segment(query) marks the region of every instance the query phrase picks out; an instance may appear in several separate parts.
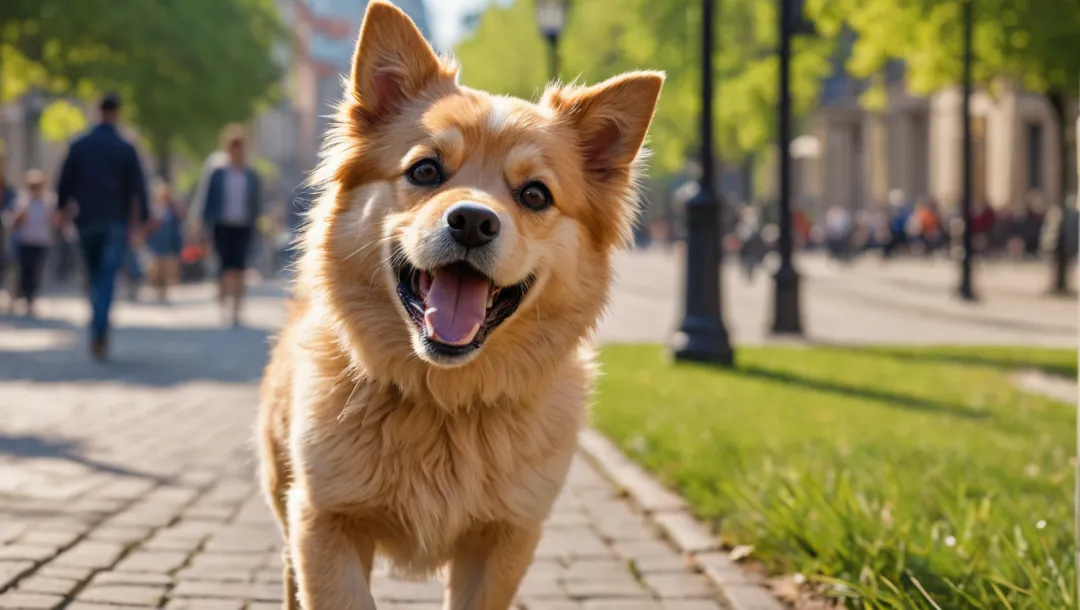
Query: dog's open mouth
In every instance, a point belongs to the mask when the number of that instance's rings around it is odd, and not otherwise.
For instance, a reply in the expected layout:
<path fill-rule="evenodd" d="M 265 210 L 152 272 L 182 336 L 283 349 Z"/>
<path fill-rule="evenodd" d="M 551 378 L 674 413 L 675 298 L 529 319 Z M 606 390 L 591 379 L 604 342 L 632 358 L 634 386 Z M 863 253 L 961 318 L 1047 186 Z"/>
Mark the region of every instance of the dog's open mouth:
<path fill-rule="evenodd" d="M 464 355 L 480 347 L 492 331 L 515 312 L 526 295 L 532 281 L 531 277 L 516 285 L 504 287 L 497 286 L 491 279 L 468 264 L 461 262 L 428 270 L 420 270 L 402 261 L 397 269 L 398 281 L 397 292 L 410 317 L 417 325 L 426 346 L 435 353 L 446 356 Z"/>

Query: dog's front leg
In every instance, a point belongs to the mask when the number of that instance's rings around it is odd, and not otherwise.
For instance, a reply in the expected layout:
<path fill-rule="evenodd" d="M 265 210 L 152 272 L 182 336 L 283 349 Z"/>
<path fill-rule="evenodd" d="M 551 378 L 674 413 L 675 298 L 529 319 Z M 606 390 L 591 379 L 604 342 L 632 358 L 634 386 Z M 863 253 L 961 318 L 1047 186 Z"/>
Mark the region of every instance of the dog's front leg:
<path fill-rule="evenodd" d="M 373 549 L 373 545 L 363 539 L 353 522 L 345 517 L 316 509 L 302 494 L 294 492 L 288 506 L 290 549 L 301 607 L 305 610 L 377 610 L 369 588 L 370 556 L 357 551 Z"/>
<path fill-rule="evenodd" d="M 488 527 L 464 538 L 459 542 L 450 565 L 450 577 L 444 609 L 449 610 L 507 610 L 515 597 L 519 585 L 531 562 L 541 534 L 541 523 L 529 528 L 503 524 Z"/>

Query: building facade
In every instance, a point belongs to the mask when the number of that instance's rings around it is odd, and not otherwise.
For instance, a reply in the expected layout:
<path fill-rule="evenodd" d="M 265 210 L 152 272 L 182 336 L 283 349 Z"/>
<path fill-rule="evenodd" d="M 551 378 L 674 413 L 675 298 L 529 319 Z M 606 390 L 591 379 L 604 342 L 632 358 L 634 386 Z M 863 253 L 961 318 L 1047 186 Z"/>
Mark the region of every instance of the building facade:
<path fill-rule="evenodd" d="M 815 214 L 832 204 L 854 209 L 886 203 L 889 190 L 901 189 L 909 200 L 929 196 L 947 209 L 960 203 L 962 195 L 962 90 L 958 87 L 943 89 L 927 97 L 910 94 L 903 64 L 896 62 L 887 65 L 884 76 L 888 102 L 880 111 L 862 108 L 858 99 L 869 85 L 850 76 L 844 68 L 847 57 L 843 50 L 835 60 L 833 73 L 823 84 L 820 104 L 811 116 L 808 136 L 815 146 L 803 146 L 809 153 L 791 150 L 796 165 L 794 189 L 801 201 L 812 202 Z M 973 200 L 997 208 L 1023 204 L 1036 196 L 1049 206 L 1076 192 L 1075 179 L 1069 193 L 1060 193 L 1060 154 L 1057 118 L 1044 96 L 1034 94 L 1006 81 L 999 81 L 989 90 L 976 90 L 971 103 L 972 122 Z M 851 39 L 841 49 L 849 51 Z"/>

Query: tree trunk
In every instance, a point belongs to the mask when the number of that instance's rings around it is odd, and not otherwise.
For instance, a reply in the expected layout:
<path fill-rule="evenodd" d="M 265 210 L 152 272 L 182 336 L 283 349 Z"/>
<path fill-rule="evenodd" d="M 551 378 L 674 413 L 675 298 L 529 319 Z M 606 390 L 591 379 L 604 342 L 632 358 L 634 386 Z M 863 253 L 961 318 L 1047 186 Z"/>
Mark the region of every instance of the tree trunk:
<path fill-rule="evenodd" d="M 1069 179 L 1071 150 L 1068 136 L 1070 128 L 1067 109 L 1067 93 L 1060 91 L 1052 91 L 1047 94 L 1047 99 L 1056 116 L 1059 148 L 1059 189 L 1057 205 L 1059 206 L 1060 217 L 1053 259 L 1053 269 L 1051 293 L 1058 295 L 1068 294 L 1069 289 L 1068 275 L 1070 254 L 1066 237 L 1067 223 L 1066 195 L 1070 183 Z"/>

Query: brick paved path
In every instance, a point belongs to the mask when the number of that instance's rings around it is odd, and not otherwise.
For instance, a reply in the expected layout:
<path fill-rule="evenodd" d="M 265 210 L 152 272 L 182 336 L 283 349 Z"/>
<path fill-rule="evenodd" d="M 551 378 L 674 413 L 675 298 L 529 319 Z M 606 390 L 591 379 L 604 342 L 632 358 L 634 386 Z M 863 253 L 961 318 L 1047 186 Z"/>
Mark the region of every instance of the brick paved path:
<path fill-rule="evenodd" d="M 251 436 L 257 381 L 269 332 L 280 319 L 279 303 L 269 287 L 252 304 L 252 328 L 236 331 L 215 329 L 216 315 L 203 288 L 183 290 L 175 307 L 123 306 L 118 316 L 126 326 L 117 333 L 115 363 L 103 367 L 89 363 L 82 351 L 81 304 L 66 299 L 46 304 L 47 321 L 33 324 L 0 317 L 0 608 L 92 610 L 111 608 L 258 610 L 280 607 L 279 536 L 255 484 Z M 702 576 L 690 572 L 679 558 L 588 464 L 578 459 L 548 526 L 534 565 L 523 584 L 520 607 L 528 610 L 625 609 L 718 610 L 722 607 Z M 441 608 L 439 583 L 396 582 L 379 572 L 374 583 L 381 610 Z"/>

